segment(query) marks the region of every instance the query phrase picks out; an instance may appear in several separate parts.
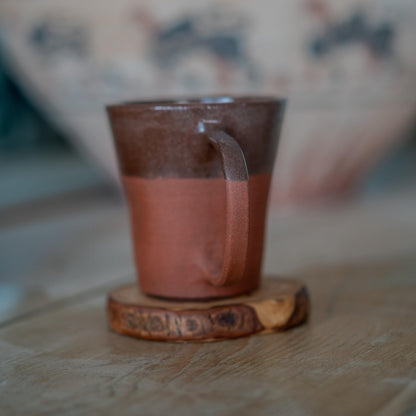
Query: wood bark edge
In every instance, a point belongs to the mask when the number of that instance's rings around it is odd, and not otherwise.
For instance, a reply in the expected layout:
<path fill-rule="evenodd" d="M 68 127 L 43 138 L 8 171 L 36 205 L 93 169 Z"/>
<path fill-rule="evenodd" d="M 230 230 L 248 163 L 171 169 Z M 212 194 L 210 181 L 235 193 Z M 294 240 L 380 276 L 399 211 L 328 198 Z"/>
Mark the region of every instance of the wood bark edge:
<path fill-rule="evenodd" d="M 264 294 L 264 299 L 260 299 L 250 302 L 250 296 L 246 297 L 242 303 L 227 303 L 227 299 L 223 299 L 224 305 L 217 305 L 203 309 L 191 309 L 184 301 L 182 309 L 170 310 L 168 300 L 165 307 L 160 307 L 160 301 L 154 308 L 153 306 L 118 302 L 115 295 L 117 289 L 110 293 L 107 304 L 109 325 L 113 330 L 122 334 L 145 339 L 171 341 L 207 341 L 234 338 L 275 331 L 283 331 L 306 322 L 309 312 L 309 300 L 306 287 L 298 284 L 294 289 L 293 293 L 278 294 L 278 289 L 275 298 L 272 293 Z"/>

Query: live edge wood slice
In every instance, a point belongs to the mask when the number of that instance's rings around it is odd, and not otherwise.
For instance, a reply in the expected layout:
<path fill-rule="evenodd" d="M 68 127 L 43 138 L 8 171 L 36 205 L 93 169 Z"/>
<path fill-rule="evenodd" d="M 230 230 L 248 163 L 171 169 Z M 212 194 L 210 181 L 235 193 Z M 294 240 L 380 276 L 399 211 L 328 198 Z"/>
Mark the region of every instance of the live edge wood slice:
<path fill-rule="evenodd" d="M 249 294 L 237 297 L 203 302 L 182 302 L 163 300 L 146 296 L 141 292 L 136 284 L 132 284 L 115 289 L 108 295 L 108 317 L 110 326 L 114 331 L 133 337 L 155 340 L 172 341 L 209 341 L 233 338 L 277 331 L 283 331 L 298 325 L 306 321 L 309 313 L 309 301 L 306 287 L 296 280 L 288 279 L 269 278 L 263 280 L 261 287 L 256 291 Z"/>

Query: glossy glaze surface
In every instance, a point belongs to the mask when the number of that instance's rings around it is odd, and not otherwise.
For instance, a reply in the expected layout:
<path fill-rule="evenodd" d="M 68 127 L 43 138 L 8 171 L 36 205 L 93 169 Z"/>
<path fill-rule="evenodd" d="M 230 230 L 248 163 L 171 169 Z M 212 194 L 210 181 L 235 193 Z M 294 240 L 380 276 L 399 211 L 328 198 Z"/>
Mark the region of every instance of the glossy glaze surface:
<path fill-rule="evenodd" d="M 114 137 L 121 171 L 129 205 L 136 265 L 141 288 L 147 294 L 169 298 L 200 299 L 234 296 L 254 290 L 259 284 L 263 247 L 265 218 L 270 181 L 276 154 L 285 101 L 267 97 L 209 97 L 201 99 L 127 103 L 107 107 Z"/>

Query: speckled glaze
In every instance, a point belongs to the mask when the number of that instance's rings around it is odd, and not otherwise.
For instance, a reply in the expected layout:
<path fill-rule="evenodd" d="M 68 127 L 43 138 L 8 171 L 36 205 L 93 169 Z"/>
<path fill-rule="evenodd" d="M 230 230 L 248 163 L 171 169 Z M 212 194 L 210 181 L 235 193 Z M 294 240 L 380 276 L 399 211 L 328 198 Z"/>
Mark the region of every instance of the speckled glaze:
<path fill-rule="evenodd" d="M 259 284 L 263 249 L 264 229 L 268 195 L 284 108 L 286 101 L 265 97 L 234 98 L 230 97 L 209 97 L 204 99 L 129 103 L 107 107 L 113 132 L 122 176 L 129 204 L 136 264 L 141 288 L 145 293 L 160 297 L 182 299 L 202 299 L 234 296 L 254 290 Z"/>

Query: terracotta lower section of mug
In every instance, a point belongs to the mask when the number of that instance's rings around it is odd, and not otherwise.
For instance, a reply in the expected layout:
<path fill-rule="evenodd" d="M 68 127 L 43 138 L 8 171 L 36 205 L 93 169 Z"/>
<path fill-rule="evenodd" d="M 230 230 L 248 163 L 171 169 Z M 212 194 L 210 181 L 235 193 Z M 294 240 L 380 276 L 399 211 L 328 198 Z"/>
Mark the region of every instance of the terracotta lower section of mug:
<path fill-rule="evenodd" d="M 225 180 L 221 178 L 159 178 L 151 179 L 136 177 L 123 177 L 129 204 L 134 245 L 134 253 L 141 289 L 147 294 L 166 298 L 189 299 L 202 299 L 234 296 L 252 291 L 258 287 L 262 261 L 265 219 L 269 187 L 271 178 L 270 173 L 249 176 L 250 216 L 248 251 L 244 276 L 240 282 L 228 287 L 216 287 L 210 281 L 210 276 L 218 274 L 222 267 L 226 218 Z M 239 181 L 232 181 L 231 185 L 237 188 L 243 184 Z"/>

